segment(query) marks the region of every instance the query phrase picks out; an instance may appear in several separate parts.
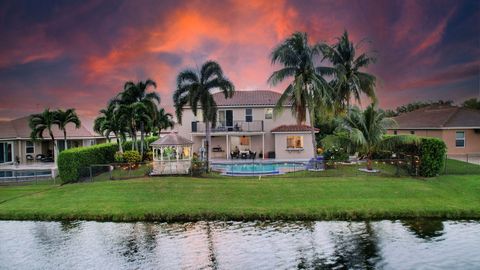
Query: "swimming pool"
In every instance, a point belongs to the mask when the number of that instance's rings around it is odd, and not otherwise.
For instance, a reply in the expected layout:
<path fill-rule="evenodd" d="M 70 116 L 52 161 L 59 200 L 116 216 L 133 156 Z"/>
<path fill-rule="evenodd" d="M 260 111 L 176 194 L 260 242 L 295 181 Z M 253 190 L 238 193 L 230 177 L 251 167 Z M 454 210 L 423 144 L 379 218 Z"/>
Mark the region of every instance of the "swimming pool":
<path fill-rule="evenodd" d="M 297 171 L 305 169 L 305 163 L 284 162 L 282 163 L 239 163 L 225 164 L 227 163 L 219 164 L 213 164 L 212 167 L 213 170 L 221 172 L 225 175 L 238 176 L 245 176 L 252 175 L 250 176 L 265 175 L 271 175 L 282 174 L 286 172 Z"/>

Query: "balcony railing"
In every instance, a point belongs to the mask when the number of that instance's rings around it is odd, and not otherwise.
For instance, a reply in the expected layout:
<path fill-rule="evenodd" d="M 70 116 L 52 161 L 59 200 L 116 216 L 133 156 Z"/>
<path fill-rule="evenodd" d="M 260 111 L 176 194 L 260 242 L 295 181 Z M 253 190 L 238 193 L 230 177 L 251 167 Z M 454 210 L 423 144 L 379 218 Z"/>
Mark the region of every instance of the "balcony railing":
<path fill-rule="evenodd" d="M 223 123 L 217 123 L 215 127 L 211 129 L 211 133 L 220 132 L 260 132 L 264 131 L 264 127 L 263 120 L 259 120 L 250 122 L 242 121 L 233 121 L 233 126 L 227 126 Z M 205 128 L 205 123 L 196 121 L 192 121 L 191 124 L 191 131 L 193 132 L 204 133 L 206 129 Z"/>

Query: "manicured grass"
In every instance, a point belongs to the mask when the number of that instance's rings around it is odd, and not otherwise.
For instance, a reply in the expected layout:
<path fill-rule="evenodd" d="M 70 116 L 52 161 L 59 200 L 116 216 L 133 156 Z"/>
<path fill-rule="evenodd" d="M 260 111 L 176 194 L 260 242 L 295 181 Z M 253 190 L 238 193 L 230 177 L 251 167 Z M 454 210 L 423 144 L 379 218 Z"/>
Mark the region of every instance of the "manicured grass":
<path fill-rule="evenodd" d="M 318 177 L 318 173 L 304 172 L 273 177 L 251 178 L 224 177 L 215 174 L 205 178 L 176 177 L 142 178 L 133 180 L 107 181 L 56 186 L 30 186 L 0 187 L 0 201 L 11 198 L 0 204 L 0 219 L 18 219 L 51 220 L 74 219 L 126 221 L 145 220 L 157 220 L 166 221 L 284 219 L 297 220 L 330 219 L 388 219 L 426 217 L 480 219 L 480 175 L 443 176 L 427 179 L 416 179 L 405 177 L 388 177 L 365 174 L 352 177 Z"/>
<path fill-rule="evenodd" d="M 480 174 L 480 165 L 469 163 L 462 161 L 451 159 L 447 159 L 446 162 L 445 167 L 442 171 L 441 173 L 444 174 Z"/>

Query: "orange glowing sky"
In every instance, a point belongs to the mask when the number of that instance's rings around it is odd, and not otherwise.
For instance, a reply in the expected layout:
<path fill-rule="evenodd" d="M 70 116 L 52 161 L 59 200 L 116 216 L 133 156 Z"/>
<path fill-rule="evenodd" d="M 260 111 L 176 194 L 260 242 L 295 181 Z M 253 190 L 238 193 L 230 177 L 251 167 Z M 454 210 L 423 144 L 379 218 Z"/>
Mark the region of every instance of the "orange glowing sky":
<path fill-rule="evenodd" d="M 163 106 L 171 110 L 176 73 L 185 68 L 199 66 L 205 61 L 211 59 L 219 62 L 238 90 L 267 89 L 282 91 L 281 87 L 271 88 L 266 82 L 268 77 L 277 67 L 271 66 L 268 56 L 273 47 L 295 31 L 306 31 L 312 40 L 333 43 L 345 28 L 357 42 L 365 38 L 370 42 L 365 43 L 363 49 L 374 52 L 379 61 L 367 70 L 379 78 L 377 90 L 381 107 L 389 108 L 416 100 L 452 99 L 458 103 L 469 97 L 480 97 L 480 51 L 478 39 L 480 20 L 480 1 L 289 1 L 285 0 L 265 1 L 242 0 L 220 1 L 46 1 L 4 1 L 0 3 L 0 31 L 3 40 L 0 45 L 0 76 L 1 86 L 0 119 L 8 119 L 38 112 L 45 107 L 57 108 L 74 107 L 81 115 L 94 117 L 107 101 L 119 91 L 125 81 L 151 78 L 157 82 Z"/>

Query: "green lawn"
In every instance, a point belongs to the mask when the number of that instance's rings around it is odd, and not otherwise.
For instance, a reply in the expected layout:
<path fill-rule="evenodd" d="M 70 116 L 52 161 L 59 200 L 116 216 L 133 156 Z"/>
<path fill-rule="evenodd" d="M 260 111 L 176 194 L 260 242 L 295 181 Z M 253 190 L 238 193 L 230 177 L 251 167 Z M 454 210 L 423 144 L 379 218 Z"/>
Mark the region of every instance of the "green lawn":
<path fill-rule="evenodd" d="M 342 176 L 318 177 L 322 173 L 304 172 L 282 176 L 257 178 L 241 178 L 212 175 L 207 178 L 176 177 L 142 178 L 131 180 L 107 181 L 63 185 L 39 185 L 0 187 L 0 219 L 29 219 L 50 220 L 73 219 L 127 221 L 142 220 L 180 221 L 193 220 L 211 220 L 294 219 L 385 219 L 425 217 L 480 219 L 480 175 L 446 175 L 428 179 L 417 179 L 405 177 L 390 177 L 365 174 L 349 177 Z"/>

